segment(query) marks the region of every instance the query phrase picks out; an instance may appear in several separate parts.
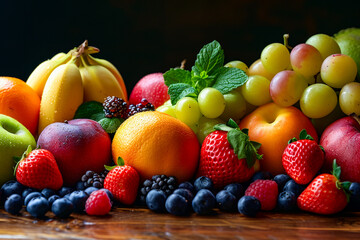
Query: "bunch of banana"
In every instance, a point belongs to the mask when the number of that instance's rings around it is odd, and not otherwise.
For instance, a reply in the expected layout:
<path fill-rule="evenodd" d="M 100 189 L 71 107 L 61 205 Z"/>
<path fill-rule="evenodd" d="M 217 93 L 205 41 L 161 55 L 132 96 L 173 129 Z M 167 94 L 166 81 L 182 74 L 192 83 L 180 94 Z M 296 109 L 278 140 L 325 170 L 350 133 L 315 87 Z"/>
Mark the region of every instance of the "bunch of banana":
<path fill-rule="evenodd" d="M 98 48 L 90 47 L 86 40 L 83 44 L 67 53 L 59 53 L 49 60 L 43 62 L 33 71 L 26 82 L 31 87 L 37 92 L 41 99 L 38 134 L 48 125 L 55 122 L 61 122 L 72 119 L 77 109 L 83 102 L 92 101 L 103 102 L 107 96 L 116 96 L 127 101 L 127 96 L 126 87 L 122 77 L 116 67 L 107 60 L 94 58 L 91 54 L 99 52 Z"/>

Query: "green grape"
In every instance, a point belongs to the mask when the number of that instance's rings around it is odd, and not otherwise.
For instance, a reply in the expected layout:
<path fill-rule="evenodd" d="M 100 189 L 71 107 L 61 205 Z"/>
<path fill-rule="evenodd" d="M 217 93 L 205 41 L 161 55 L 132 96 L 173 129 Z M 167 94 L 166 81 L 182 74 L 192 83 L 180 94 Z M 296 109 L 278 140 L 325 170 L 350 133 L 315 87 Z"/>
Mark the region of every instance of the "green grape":
<path fill-rule="evenodd" d="M 275 74 L 288 68 L 290 64 L 290 54 L 288 50 L 285 45 L 278 43 L 273 43 L 271 44 L 270 44 L 264 48 L 261 54 L 261 61 L 265 69 L 269 72 L 273 74 Z"/>
<path fill-rule="evenodd" d="M 201 114 L 208 118 L 216 118 L 220 116 L 224 111 L 226 105 L 224 97 L 220 91 L 214 88 L 208 87 L 206 88 L 205 88 L 199 93 L 198 98 L 198 103 L 200 110 Z"/>
<path fill-rule="evenodd" d="M 163 104 L 165 105 L 159 106 L 160 107 L 156 108 L 156 111 L 162 112 L 167 114 L 176 118 L 175 107 L 170 104 L 171 105 L 166 105 L 166 103 Z"/>
<path fill-rule="evenodd" d="M 240 91 L 236 90 L 234 90 L 226 94 L 224 94 L 224 98 L 226 103 L 225 109 L 220 118 L 226 122 L 231 118 L 235 120 L 235 121 L 240 119 L 245 115 L 246 111 L 246 102 Z"/>
<path fill-rule="evenodd" d="M 354 60 L 350 57 L 346 55 L 342 54 L 335 54 L 331 55 L 324 60 L 321 67 L 321 77 L 324 83 L 334 88 L 342 88 L 346 84 L 355 80 L 357 73 L 357 66 Z"/>
<path fill-rule="evenodd" d="M 310 118 L 321 118 L 326 116 L 332 112 L 335 108 L 337 104 L 337 96 L 335 92 L 332 88 L 325 84 L 320 83 L 316 83 L 307 87 L 303 93 L 300 100 L 300 107 L 303 113 Z"/>
<path fill-rule="evenodd" d="M 309 85 L 304 77 L 294 71 L 289 70 L 285 70 L 280 72 L 274 76 L 270 83 L 270 95 L 273 101 L 280 106 L 287 107 L 295 104 L 300 98 L 303 92 L 306 88 Z"/>
<path fill-rule="evenodd" d="M 183 98 L 182 98 L 177 102 L 175 106 L 175 110 L 176 118 L 180 120 L 186 124 L 191 127 L 197 123 L 201 116 L 201 115 L 198 102 L 193 98 L 189 97 L 185 97 Z"/>
<path fill-rule="evenodd" d="M 356 115 L 360 115 L 360 83 L 358 82 L 353 82 L 346 84 L 341 90 L 339 96 L 339 101 L 340 107 L 343 112 L 348 115 L 355 113 Z"/>
<path fill-rule="evenodd" d="M 207 135 L 214 131 L 216 130 L 213 127 L 217 124 L 221 123 L 225 124 L 225 122 L 218 118 L 212 119 L 207 118 L 203 116 L 199 119 L 198 126 L 197 136 L 200 143 L 200 144 L 203 142 Z"/>
<path fill-rule="evenodd" d="M 236 68 L 243 70 L 247 75 L 248 73 L 248 67 L 244 62 L 236 60 L 229 62 L 226 64 L 225 63 L 225 67 L 229 67 Z"/>
<path fill-rule="evenodd" d="M 259 106 L 267 103 L 272 101 L 270 94 L 269 88 L 270 86 L 270 81 L 266 78 L 262 76 L 258 75 L 252 75 L 254 76 L 249 76 L 249 77 L 245 84 L 241 86 L 241 91 L 242 95 L 248 103 L 253 104 L 251 105 Z"/>
<path fill-rule="evenodd" d="M 325 34 L 318 34 L 311 36 L 305 43 L 313 46 L 319 51 L 321 55 L 323 60 L 327 58 L 329 56 L 333 54 L 341 53 L 340 47 L 339 46 L 335 39 Z"/>
<path fill-rule="evenodd" d="M 171 101 L 170 99 L 166 101 L 163 105 L 168 106 L 172 106 Z"/>

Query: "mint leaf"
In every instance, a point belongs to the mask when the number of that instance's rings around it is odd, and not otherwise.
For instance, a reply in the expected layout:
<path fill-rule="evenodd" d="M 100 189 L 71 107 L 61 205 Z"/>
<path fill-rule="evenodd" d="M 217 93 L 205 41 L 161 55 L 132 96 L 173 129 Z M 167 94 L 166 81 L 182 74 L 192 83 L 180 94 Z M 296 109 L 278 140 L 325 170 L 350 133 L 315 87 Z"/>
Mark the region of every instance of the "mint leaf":
<path fill-rule="evenodd" d="M 166 85 L 169 86 L 172 84 L 179 83 L 190 83 L 191 81 L 191 72 L 187 70 L 181 69 L 171 69 L 169 70 L 163 74 L 164 80 Z"/>
<path fill-rule="evenodd" d="M 103 118 L 97 122 L 99 122 L 99 123 L 102 127 L 107 133 L 115 133 L 118 128 L 124 120 L 123 120 L 119 118 Z"/>
<path fill-rule="evenodd" d="M 208 76 L 215 75 L 218 69 L 224 65 L 224 53 L 219 43 L 215 39 L 214 41 L 206 45 L 202 48 L 198 54 L 196 59 L 195 64 L 192 68 L 192 71 L 196 74 L 194 75 L 200 76 L 205 74 L 201 72 L 205 72 Z"/>
<path fill-rule="evenodd" d="M 174 83 L 176 84 L 171 84 L 168 89 L 168 93 L 170 96 L 172 106 L 173 104 L 174 106 L 177 102 L 179 100 L 184 97 L 189 96 L 196 96 L 196 91 L 190 84 L 184 83 Z"/>
<path fill-rule="evenodd" d="M 218 90 L 223 94 L 225 94 L 238 87 L 242 85 L 247 81 L 248 77 L 245 72 L 239 69 L 235 68 L 233 68 L 221 67 L 217 73 L 215 82 L 212 86 L 212 87 L 217 89 Z"/>
<path fill-rule="evenodd" d="M 91 116 L 95 114 L 102 113 L 103 113 L 103 108 L 102 103 L 95 101 L 88 101 L 90 102 L 86 102 L 80 105 L 75 113 L 74 119 L 84 118 L 88 119 L 92 119 Z"/>

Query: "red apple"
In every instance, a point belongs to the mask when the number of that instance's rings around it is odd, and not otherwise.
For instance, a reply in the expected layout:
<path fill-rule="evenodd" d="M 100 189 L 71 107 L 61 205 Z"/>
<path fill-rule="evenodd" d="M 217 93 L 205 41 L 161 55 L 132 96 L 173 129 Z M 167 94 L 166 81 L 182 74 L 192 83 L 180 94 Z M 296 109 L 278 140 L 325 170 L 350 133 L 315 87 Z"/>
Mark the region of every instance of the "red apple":
<path fill-rule="evenodd" d="M 157 108 L 165 103 L 170 98 L 168 94 L 168 87 L 165 85 L 163 75 L 162 73 L 153 73 L 145 76 L 137 82 L 131 93 L 129 100 L 130 104 L 136 104 L 140 102 L 142 98 L 145 98 Z"/>
<path fill-rule="evenodd" d="M 105 165 L 109 165 L 111 161 L 111 141 L 109 135 L 106 133 L 98 122 L 88 119 L 75 119 L 64 123 L 62 122 L 58 122 L 48 125 L 41 133 L 38 139 L 38 146 L 48 150 L 53 154 L 57 162 L 64 181 L 64 185 L 69 186 L 73 186 L 87 170 L 91 170 L 97 172 L 103 171 Z"/>
<path fill-rule="evenodd" d="M 341 180 L 345 180 L 349 181 L 360 182 L 360 125 L 359 118 L 354 116 L 348 116 L 335 121 L 324 130 L 320 140 L 320 145 L 324 147 L 325 153 L 325 161 L 324 168 L 327 172 L 332 169 L 333 160 L 336 159 L 337 164 L 341 167 Z"/>

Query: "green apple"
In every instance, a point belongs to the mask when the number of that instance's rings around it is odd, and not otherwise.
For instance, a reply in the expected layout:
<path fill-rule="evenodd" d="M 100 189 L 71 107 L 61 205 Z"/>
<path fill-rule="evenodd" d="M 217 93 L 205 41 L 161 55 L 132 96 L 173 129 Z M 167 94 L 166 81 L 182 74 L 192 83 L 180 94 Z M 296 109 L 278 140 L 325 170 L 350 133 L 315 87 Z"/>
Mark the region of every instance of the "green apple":
<path fill-rule="evenodd" d="M 26 150 L 30 144 L 34 149 L 36 146 L 36 142 L 33 136 L 28 129 L 15 119 L 6 115 L 0 114 L 0 186 L 4 184 L 5 182 L 14 178 L 14 168 L 16 164 L 14 157 L 21 157 Z"/>

